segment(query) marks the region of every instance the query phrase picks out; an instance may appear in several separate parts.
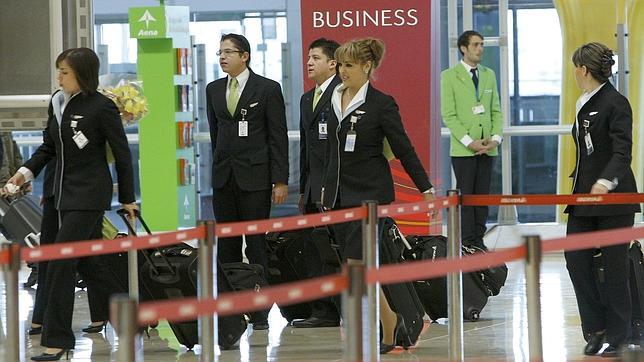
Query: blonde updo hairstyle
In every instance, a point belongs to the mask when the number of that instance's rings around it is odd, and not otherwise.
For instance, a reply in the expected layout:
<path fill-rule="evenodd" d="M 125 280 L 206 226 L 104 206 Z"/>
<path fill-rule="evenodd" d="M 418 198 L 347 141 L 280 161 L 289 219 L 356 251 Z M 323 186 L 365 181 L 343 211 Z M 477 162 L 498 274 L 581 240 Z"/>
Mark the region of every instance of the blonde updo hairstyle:
<path fill-rule="evenodd" d="M 606 45 L 596 42 L 592 42 L 583 45 L 575 51 L 572 57 L 572 61 L 576 67 L 585 66 L 594 79 L 601 83 L 605 83 L 612 75 L 612 67 L 615 63 L 613 56 L 613 52 Z"/>
<path fill-rule="evenodd" d="M 370 77 L 373 72 L 379 65 L 384 55 L 385 49 L 384 43 L 382 40 L 375 38 L 363 38 L 344 43 L 335 52 L 334 57 L 337 62 L 340 63 L 350 62 L 362 65 L 371 62 L 371 66 L 367 72 L 367 76 Z"/>

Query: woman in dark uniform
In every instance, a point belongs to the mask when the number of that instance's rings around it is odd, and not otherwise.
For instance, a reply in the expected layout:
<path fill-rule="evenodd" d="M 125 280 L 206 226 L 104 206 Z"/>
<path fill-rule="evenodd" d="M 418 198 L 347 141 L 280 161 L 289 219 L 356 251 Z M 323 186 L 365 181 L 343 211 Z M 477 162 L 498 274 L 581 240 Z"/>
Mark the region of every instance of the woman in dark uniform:
<path fill-rule="evenodd" d="M 386 137 L 396 158 L 400 159 L 402 165 L 426 200 L 433 200 L 433 187 L 404 129 L 398 107 L 393 97 L 379 91 L 369 83 L 370 76 L 379 65 L 384 54 L 384 44 L 380 39 L 366 38 L 345 43 L 336 50 L 335 55 L 342 83 L 336 87 L 332 95 L 333 112 L 328 122 L 329 138 L 329 161 L 322 194 L 322 202 L 326 209 L 339 209 L 360 206 L 363 200 L 377 200 L 379 204 L 389 204 L 395 200 L 393 180 L 389 164 L 383 152 L 383 144 Z M 341 256 L 348 261 L 362 259 L 361 221 L 333 225 L 333 230 L 340 247 Z M 380 295 L 380 315 L 383 332 L 380 351 L 385 354 L 395 348 L 396 332 L 404 325 L 402 319 L 393 312 L 381 290 Z"/>
<path fill-rule="evenodd" d="M 632 112 L 629 102 L 608 81 L 612 74 L 613 52 L 601 43 L 588 43 L 577 49 L 572 56 L 577 84 L 583 91 L 576 104 L 576 118 L 572 133 L 576 147 L 576 166 L 572 175 L 574 179 L 573 193 L 589 193 L 596 194 L 637 192 L 635 179 L 631 169 L 632 151 Z M 612 246 L 565 252 L 567 266 L 574 288 L 580 313 L 583 333 L 587 343 L 584 352 L 587 356 L 597 354 L 605 342 L 609 343 L 601 355 L 605 357 L 616 356 L 629 336 L 631 309 L 631 302 L 628 283 L 629 271 L 627 252 L 629 244 L 621 244 Z M 568 215 L 567 234 L 634 226 L 634 213 L 641 211 L 638 204 L 600 205 L 592 206 L 570 205 L 565 210 Z M 604 265 L 603 276 L 598 275 L 597 261 Z"/>
<path fill-rule="evenodd" d="M 53 112 L 43 133 L 43 143 L 30 158 L 8 182 L 18 186 L 30 180 L 40 172 L 51 159 L 56 159 L 54 185 L 55 207 L 58 213 L 59 225 L 55 243 L 101 238 L 101 228 L 104 211 L 110 209 L 112 196 L 112 178 L 109 170 L 106 153 L 106 143 L 110 146 L 115 159 L 119 191 L 119 200 L 132 216 L 136 209 L 130 151 L 117 108 L 112 101 L 97 91 L 98 83 L 99 59 L 90 48 L 74 48 L 63 51 L 56 60 L 59 83 L 62 89 L 52 96 L 51 104 Z M 46 361 L 59 360 L 64 353 L 74 348 L 75 342 L 74 334 L 71 328 L 77 270 L 90 289 L 101 290 L 106 297 L 121 288 L 98 256 L 49 261 L 45 281 L 48 293 L 42 329 L 41 345 L 46 348 L 42 355 L 31 357 L 35 361 Z M 14 188 L 5 186 L 4 193 Z"/>

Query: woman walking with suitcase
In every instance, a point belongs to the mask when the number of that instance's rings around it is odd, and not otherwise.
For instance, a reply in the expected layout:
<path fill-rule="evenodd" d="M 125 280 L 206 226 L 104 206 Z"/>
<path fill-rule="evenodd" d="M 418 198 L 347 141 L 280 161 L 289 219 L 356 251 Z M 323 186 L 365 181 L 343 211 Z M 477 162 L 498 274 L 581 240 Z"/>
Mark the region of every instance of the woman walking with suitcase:
<path fill-rule="evenodd" d="M 383 154 L 383 145 L 386 137 L 395 156 L 401 160 L 402 165 L 426 200 L 433 199 L 433 187 L 405 131 L 397 105 L 393 97 L 379 91 L 369 83 L 370 76 L 379 65 L 384 54 L 384 44 L 380 39 L 366 38 L 345 43 L 336 50 L 335 55 L 342 83 L 335 88 L 332 95 L 333 112 L 328 121 L 329 138 L 329 162 L 322 192 L 322 203 L 326 209 L 339 209 L 360 206 L 363 200 L 377 200 L 379 204 L 388 204 L 394 201 L 394 186 L 391 172 L 387 159 Z M 380 353 L 389 353 L 396 345 L 398 331 L 406 332 L 403 317 L 393 311 L 381 289 L 380 294 L 380 315 L 382 330 Z M 333 225 L 333 230 L 343 258 L 349 262 L 362 259 L 361 221 Z M 412 341 L 406 341 L 402 347 L 408 347 Z"/>
<path fill-rule="evenodd" d="M 119 200 L 132 216 L 136 209 L 130 151 L 117 108 L 112 101 L 97 91 L 99 63 L 97 55 L 90 48 L 74 48 L 63 51 L 56 60 L 59 83 L 62 89 L 53 94 L 51 102 L 52 114 L 43 133 L 43 143 L 3 189 L 3 193 L 9 192 L 36 176 L 51 159 L 56 159 L 56 169 L 54 181 L 55 206 L 58 213 L 59 229 L 56 235 L 55 243 L 101 238 L 102 218 L 105 210 L 110 210 L 112 195 L 112 180 L 107 161 L 106 144 L 110 146 L 115 159 L 119 191 Z M 30 358 L 35 361 L 57 361 L 75 345 L 74 333 L 71 328 L 77 270 L 90 287 L 103 290 L 106 296 L 121 289 L 98 256 L 50 261 L 47 269 L 46 282 L 48 293 L 43 323 L 41 345 L 46 348 L 43 354 Z"/>

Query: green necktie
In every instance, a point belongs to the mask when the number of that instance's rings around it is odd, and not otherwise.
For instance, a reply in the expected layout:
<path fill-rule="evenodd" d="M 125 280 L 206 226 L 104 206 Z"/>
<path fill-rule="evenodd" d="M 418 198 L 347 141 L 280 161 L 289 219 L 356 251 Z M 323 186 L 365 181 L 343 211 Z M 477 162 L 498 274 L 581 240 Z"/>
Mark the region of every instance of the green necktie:
<path fill-rule="evenodd" d="M 319 87 L 317 87 L 315 91 L 315 92 L 313 100 L 313 108 L 311 109 L 315 110 L 315 108 L 322 94 L 323 93 L 321 88 Z"/>
<path fill-rule="evenodd" d="M 234 115 L 239 99 L 238 88 L 238 82 L 236 78 L 232 78 L 231 82 L 230 83 L 230 90 L 227 102 L 227 107 L 231 115 Z"/>

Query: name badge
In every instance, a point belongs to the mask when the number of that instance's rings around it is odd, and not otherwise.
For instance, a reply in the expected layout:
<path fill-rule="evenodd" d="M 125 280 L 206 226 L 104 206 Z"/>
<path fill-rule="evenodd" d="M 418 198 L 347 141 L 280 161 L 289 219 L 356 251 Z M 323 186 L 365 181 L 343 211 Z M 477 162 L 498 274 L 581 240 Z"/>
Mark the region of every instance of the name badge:
<path fill-rule="evenodd" d="M 484 106 L 481 104 L 480 104 L 473 107 L 472 106 L 472 111 L 474 115 L 476 115 L 481 114 L 485 112 Z"/>
<path fill-rule="evenodd" d="M 587 151 L 587 155 L 591 155 L 593 153 L 594 149 L 590 133 L 586 133 L 584 137 L 585 142 Z"/>
<path fill-rule="evenodd" d="M 74 141 L 79 149 L 83 149 L 89 142 L 82 132 L 83 131 L 77 131 L 73 137 L 72 137 Z"/>
<path fill-rule="evenodd" d="M 318 127 L 318 139 L 321 140 L 325 140 L 328 138 L 328 134 L 327 123 L 325 122 L 319 122 Z"/>
<path fill-rule="evenodd" d="M 347 152 L 354 152 L 357 135 L 355 131 L 351 130 L 347 132 L 347 134 L 344 151 Z"/>
<path fill-rule="evenodd" d="M 241 137 L 247 137 L 248 135 L 248 121 L 243 120 L 238 122 L 238 136 Z"/>

